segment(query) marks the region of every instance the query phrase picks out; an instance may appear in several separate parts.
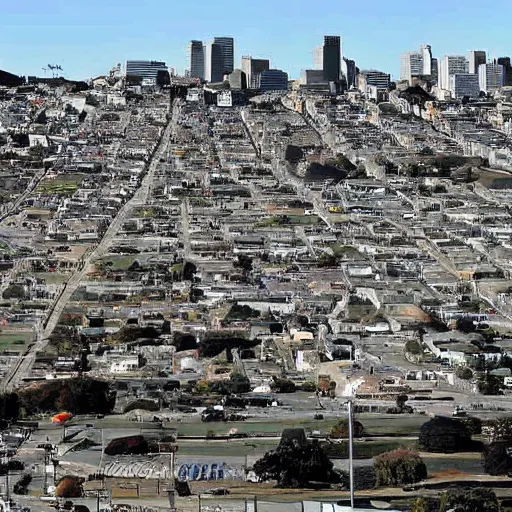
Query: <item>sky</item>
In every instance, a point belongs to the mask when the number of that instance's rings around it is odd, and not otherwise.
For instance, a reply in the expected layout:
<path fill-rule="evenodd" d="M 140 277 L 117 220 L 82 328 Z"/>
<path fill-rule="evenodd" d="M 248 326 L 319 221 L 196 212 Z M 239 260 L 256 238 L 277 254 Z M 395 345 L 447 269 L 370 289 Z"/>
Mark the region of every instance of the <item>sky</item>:
<path fill-rule="evenodd" d="M 422 43 L 431 44 L 433 56 L 460 55 L 474 49 L 487 50 L 491 59 L 512 54 L 512 36 L 510 30 L 512 0 L 494 0 L 490 3 L 473 0 L 428 0 L 421 2 L 410 0 L 194 0 L 190 1 L 164 0 L 0 0 L 0 69 L 20 75 L 45 75 L 43 69 L 49 64 L 62 66 L 65 78 L 81 80 L 107 73 L 116 63 L 131 59 L 162 60 L 181 71 L 188 67 L 186 48 L 189 40 L 198 39 L 207 42 L 215 36 L 231 36 L 235 38 L 235 67 L 239 67 L 241 55 L 270 59 L 272 67 L 286 70 L 292 78 L 299 78 L 301 69 L 312 69 L 312 48 L 323 44 L 323 35 L 342 35 L 344 56 L 355 59 L 359 68 L 373 68 L 388 72 L 398 79 L 401 53 L 417 50 Z"/>

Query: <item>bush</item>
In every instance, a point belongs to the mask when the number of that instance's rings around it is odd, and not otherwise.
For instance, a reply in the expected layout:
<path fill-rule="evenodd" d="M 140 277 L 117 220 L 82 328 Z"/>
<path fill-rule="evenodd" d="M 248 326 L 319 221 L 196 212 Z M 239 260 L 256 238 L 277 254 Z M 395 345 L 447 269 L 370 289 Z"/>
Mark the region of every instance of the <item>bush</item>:
<path fill-rule="evenodd" d="M 304 382 L 301 386 L 301 390 L 305 392 L 315 392 L 317 389 L 317 385 L 313 382 Z"/>
<path fill-rule="evenodd" d="M 79 498 L 83 496 L 83 479 L 76 476 L 64 476 L 58 483 L 56 487 L 55 494 L 56 498 Z"/>
<path fill-rule="evenodd" d="M 470 368 L 466 367 L 458 367 L 456 370 L 456 376 L 461 379 L 466 380 L 471 380 L 473 377 L 473 372 Z"/>
<path fill-rule="evenodd" d="M 123 413 L 127 413 L 134 410 L 141 409 L 146 411 L 155 412 L 159 411 L 160 409 L 159 405 L 153 400 L 145 399 L 138 399 L 131 402 L 124 408 Z"/>
<path fill-rule="evenodd" d="M 512 443 L 509 441 L 496 441 L 485 447 L 482 457 L 483 468 L 486 473 L 493 476 L 506 475 L 512 471 L 512 458 L 510 454 L 512 451 Z"/>
<path fill-rule="evenodd" d="M 232 373 L 229 379 L 230 380 L 212 383 L 210 387 L 211 391 L 213 391 L 224 395 L 235 394 L 240 394 L 247 393 L 251 391 L 251 387 L 249 379 L 245 376 L 241 374 L 237 373 Z"/>
<path fill-rule="evenodd" d="M 480 418 L 474 417 L 467 417 L 462 419 L 462 421 L 466 426 L 471 436 L 478 435 L 482 434 L 482 421 Z"/>
<path fill-rule="evenodd" d="M 342 438 L 349 438 L 349 423 L 348 419 L 344 418 L 336 423 L 332 428 L 330 433 L 330 437 L 335 439 Z M 364 427 L 361 422 L 353 419 L 353 437 L 363 437 L 365 434 Z"/>
<path fill-rule="evenodd" d="M 28 487 L 30 484 L 32 480 L 32 476 L 31 475 L 27 473 L 22 476 L 14 485 L 13 490 L 14 493 L 20 495 L 26 495 L 28 492 Z"/>
<path fill-rule="evenodd" d="M 22 285 L 18 285 L 14 284 L 16 285 L 10 285 L 7 287 L 3 293 L 3 299 L 22 299 L 26 298 L 26 296 L 24 288 Z"/>
<path fill-rule="evenodd" d="M 481 377 L 478 382 L 478 391 L 484 395 L 498 395 L 503 394 L 502 389 L 504 388 L 503 379 L 499 377 L 492 375 L 488 374 Z"/>
<path fill-rule="evenodd" d="M 172 343 L 176 348 L 177 352 L 189 350 L 194 350 L 198 348 L 196 338 L 194 335 L 187 333 L 183 333 L 177 331 L 173 333 L 173 339 Z"/>
<path fill-rule="evenodd" d="M 423 353 L 423 351 L 420 343 L 416 340 L 408 340 L 405 345 L 405 350 L 410 353 L 414 355 L 419 355 Z"/>
<path fill-rule="evenodd" d="M 446 512 L 453 509 L 457 512 L 499 512 L 499 503 L 495 494 L 492 490 L 479 488 L 473 489 L 466 489 L 459 488 L 455 489 L 451 489 L 441 496 L 440 512 Z"/>
<path fill-rule="evenodd" d="M 471 436 L 466 425 L 461 421 L 456 419 L 445 417 L 435 417 L 422 425 L 420 429 L 419 444 L 425 451 L 437 453 L 451 453 L 464 451 L 472 447 Z"/>
<path fill-rule="evenodd" d="M 274 378 L 270 385 L 272 390 L 277 393 L 294 393 L 296 390 L 296 386 L 294 382 L 288 379 L 282 378 Z"/>
<path fill-rule="evenodd" d="M 391 451 L 378 456 L 375 461 L 376 486 L 403 486 L 418 482 L 425 479 L 427 475 L 426 465 L 417 453 L 406 449 L 400 449 Z"/>
<path fill-rule="evenodd" d="M 512 440 L 512 418 L 502 418 L 489 421 L 486 425 L 486 430 L 491 441 L 506 440 Z"/>
<path fill-rule="evenodd" d="M 373 465 L 368 466 L 354 466 L 354 490 L 359 491 L 373 489 L 376 487 L 376 475 L 375 470 Z M 340 477 L 341 483 L 345 489 L 349 489 L 350 487 L 349 473 L 345 471 L 341 471 Z"/>

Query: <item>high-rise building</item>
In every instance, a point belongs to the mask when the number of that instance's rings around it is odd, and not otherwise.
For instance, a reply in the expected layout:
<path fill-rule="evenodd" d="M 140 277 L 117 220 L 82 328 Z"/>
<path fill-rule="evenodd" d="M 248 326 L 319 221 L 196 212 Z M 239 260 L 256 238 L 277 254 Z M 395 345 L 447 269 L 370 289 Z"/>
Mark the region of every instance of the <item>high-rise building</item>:
<path fill-rule="evenodd" d="M 355 61 L 347 58 L 343 57 L 341 64 L 341 70 L 346 79 L 347 83 L 347 88 L 350 89 L 353 85 L 355 88 L 356 82 L 356 65 Z"/>
<path fill-rule="evenodd" d="M 512 71 L 511 58 L 509 57 L 500 57 L 496 62 L 504 67 L 504 85 L 507 86 L 512 86 Z"/>
<path fill-rule="evenodd" d="M 223 74 L 227 74 L 231 73 L 234 69 L 234 39 L 231 37 L 215 37 L 213 42 L 220 46 L 221 50 L 222 58 L 222 70 Z"/>
<path fill-rule="evenodd" d="M 269 69 L 271 70 L 261 72 L 260 87 L 263 92 L 276 91 L 286 91 L 288 88 L 288 74 L 282 70 L 274 69 Z"/>
<path fill-rule="evenodd" d="M 224 64 L 221 46 L 213 42 L 206 45 L 205 56 L 204 77 L 208 82 L 215 83 L 222 82 L 224 75 Z"/>
<path fill-rule="evenodd" d="M 492 93 L 503 87 L 505 75 L 504 70 L 504 66 L 500 64 L 492 63 L 488 63 L 486 64 L 482 64 L 479 66 L 478 73 L 480 89 L 486 93 Z"/>
<path fill-rule="evenodd" d="M 477 98 L 480 92 L 479 79 L 478 74 L 464 73 L 456 73 L 450 76 L 450 89 L 452 92 L 454 98 L 459 99 L 466 97 L 473 98 Z"/>
<path fill-rule="evenodd" d="M 322 70 L 323 72 L 323 46 L 318 46 L 313 49 L 313 69 L 316 70 Z"/>
<path fill-rule="evenodd" d="M 391 81 L 391 78 L 389 74 L 376 70 L 361 70 L 358 76 L 358 85 L 359 89 L 365 92 L 368 86 L 373 86 L 379 89 L 389 89 Z"/>
<path fill-rule="evenodd" d="M 420 46 L 420 52 L 422 56 L 422 64 L 423 68 L 422 71 L 422 75 L 426 77 L 431 76 L 432 72 L 432 55 L 431 46 L 426 44 Z"/>
<path fill-rule="evenodd" d="M 300 81 L 302 85 L 313 85 L 326 84 L 323 74 L 323 70 L 306 69 L 301 71 L 301 79 Z"/>
<path fill-rule="evenodd" d="M 260 86 L 260 82 L 261 72 L 270 70 L 270 64 L 268 59 L 254 59 L 250 56 L 242 56 L 241 68 L 246 75 L 247 83 L 247 87 L 253 89 L 258 89 Z"/>
<path fill-rule="evenodd" d="M 165 62 L 154 61 L 136 60 L 126 60 L 126 76 L 136 76 L 141 78 L 147 81 L 154 81 L 156 84 L 156 79 L 159 71 L 169 71 L 165 63 Z"/>
<path fill-rule="evenodd" d="M 438 84 L 439 76 L 439 63 L 437 58 L 432 58 L 432 65 L 431 78 L 431 82 L 434 86 Z"/>
<path fill-rule="evenodd" d="M 246 74 L 243 70 L 239 69 L 235 69 L 232 73 L 230 73 L 228 78 L 230 86 L 230 89 L 235 90 L 233 89 L 243 90 L 247 88 Z"/>
<path fill-rule="evenodd" d="M 204 79 L 205 69 L 205 60 L 204 49 L 202 41 L 196 40 L 192 40 L 189 44 L 189 51 L 190 73 L 190 77 Z"/>
<path fill-rule="evenodd" d="M 414 77 L 418 77 L 423 75 L 423 56 L 421 52 L 409 52 L 401 55 L 401 64 L 400 79 L 408 81 L 411 86 Z"/>
<path fill-rule="evenodd" d="M 340 36 L 324 36 L 323 55 L 323 63 L 324 79 L 327 81 L 338 81 L 340 78 L 341 56 L 341 40 Z"/>
<path fill-rule="evenodd" d="M 469 65 L 468 72 L 472 74 L 478 74 L 479 70 L 479 66 L 486 63 L 486 51 L 471 51 L 467 53 L 467 58 Z"/>
<path fill-rule="evenodd" d="M 450 77 L 455 74 L 464 74 L 468 72 L 468 62 L 465 56 L 444 56 L 442 60 L 439 69 L 439 74 L 438 85 L 441 89 L 446 90 L 450 90 Z"/>

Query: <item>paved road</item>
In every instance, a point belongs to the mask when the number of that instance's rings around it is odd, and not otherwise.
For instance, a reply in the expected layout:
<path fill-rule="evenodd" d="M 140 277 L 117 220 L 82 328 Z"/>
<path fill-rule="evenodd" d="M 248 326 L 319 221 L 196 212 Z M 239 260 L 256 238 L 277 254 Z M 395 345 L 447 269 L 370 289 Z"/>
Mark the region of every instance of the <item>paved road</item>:
<path fill-rule="evenodd" d="M 91 261 L 105 255 L 114 238 L 118 233 L 124 222 L 134 207 L 141 204 L 145 204 L 148 198 L 151 184 L 155 171 L 160 159 L 167 151 L 171 131 L 175 126 L 175 115 L 177 107 L 175 107 L 172 117 L 163 134 L 158 147 L 148 167 L 148 171 L 139 188 L 134 195 L 119 211 L 116 217 L 110 225 L 99 244 L 93 249 L 84 255 L 81 265 L 66 283 L 63 291 L 56 301 L 47 320 L 44 330 L 38 333 L 37 341 L 6 376 L 3 385 L 5 391 L 9 391 L 16 387 L 24 376 L 28 374 L 35 361 L 36 354 L 44 349 L 48 343 L 48 339 L 55 328 L 64 309 L 73 294 L 86 274 Z"/>

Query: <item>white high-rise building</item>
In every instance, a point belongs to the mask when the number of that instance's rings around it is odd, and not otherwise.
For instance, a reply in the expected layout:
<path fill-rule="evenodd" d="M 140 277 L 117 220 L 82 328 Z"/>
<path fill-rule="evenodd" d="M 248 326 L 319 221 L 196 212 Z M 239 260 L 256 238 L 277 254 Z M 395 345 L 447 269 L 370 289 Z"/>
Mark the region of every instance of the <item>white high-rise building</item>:
<path fill-rule="evenodd" d="M 465 56 L 444 56 L 440 63 L 439 70 L 439 77 L 438 81 L 439 87 L 444 90 L 451 90 L 450 85 L 450 77 L 456 74 L 463 74 L 468 73 L 468 62 Z"/>
<path fill-rule="evenodd" d="M 420 52 L 422 56 L 422 63 L 423 67 L 422 74 L 425 76 L 432 76 L 432 55 L 431 46 L 425 44 L 420 47 Z"/>
<path fill-rule="evenodd" d="M 500 89 L 504 84 L 505 74 L 504 70 L 504 66 L 499 64 L 488 63 L 486 64 L 481 64 L 478 69 L 478 73 L 480 89 L 486 93 L 492 93 Z"/>
<path fill-rule="evenodd" d="M 400 80 L 407 80 L 411 85 L 413 77 L 415 77 L 423 75 L 423 58 L 422 53 L 418 52 L 409 52 L 401 55 L 401 65 Z"/>
<path fill-rule="evenodd" d="M 313 69 L 316 70 L 323 70 L 323 46 L 318 46 L 313 49 Z"/>

